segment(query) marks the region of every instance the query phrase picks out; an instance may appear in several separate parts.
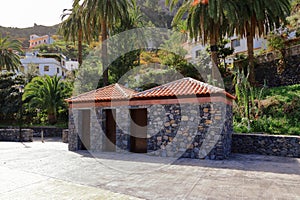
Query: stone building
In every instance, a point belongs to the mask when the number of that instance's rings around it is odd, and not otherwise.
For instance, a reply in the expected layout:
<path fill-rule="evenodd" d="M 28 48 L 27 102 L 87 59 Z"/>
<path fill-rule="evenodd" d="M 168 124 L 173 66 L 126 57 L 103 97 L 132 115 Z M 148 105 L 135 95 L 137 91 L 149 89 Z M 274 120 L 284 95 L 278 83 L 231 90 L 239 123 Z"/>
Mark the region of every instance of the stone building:
<path fill-rule="evenodd" d="M 232 118 L 232 102 L 235 97 L 220 88 L 189 78 L 185 78 L 172 82 L 138 93 L 123 86 L 118 84 L 108 86 L 74 97 L 67 99 L 70 107 L 69 130 L 69 150 L 74 151 L 85 149 L 92 151 L 105 151 L 122 152 L 145 153 L 149 155 L 153 155 L 167 157 L 184 157 L 201 159 L 205 158 L 214 159 L 223 159 L 227 158 L 231 150 L 231 135 L 233 131 Z"/>

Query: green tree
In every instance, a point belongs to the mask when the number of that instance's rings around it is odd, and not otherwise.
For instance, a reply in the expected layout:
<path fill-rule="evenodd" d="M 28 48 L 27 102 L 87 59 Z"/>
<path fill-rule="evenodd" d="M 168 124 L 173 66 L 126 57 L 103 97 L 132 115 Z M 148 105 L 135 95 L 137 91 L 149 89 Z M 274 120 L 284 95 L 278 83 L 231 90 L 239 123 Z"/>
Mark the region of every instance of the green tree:
<path fill-rule="evenodd" d="M 175 32 L 173 32 L 168 40 L 167 40 L 163 42 L 165 43 L 160 46 L 161 48 L 158 53 L 160 59 L 162 63 L 162 64 L 166 65 L 171 69 L 175 70 L 182 75 L 186 77 L 190 77 L 203 81 L 203 79 L 199 73 L 195 66 L 194 66 L 185 59 L 186 54 L 187 55 L 188 51 L 183 48 L 182 45 L 185 39 L 185 35 L 181 33 Z"/>
<path fill-rule="evenodd" d="M 16 40 L 9 40 L 9 38 L 0 36 L 0 70 L 7 69 L 5 70 L 12 71 L 17 71 L 19 67 L 21 64 L 19 54 L 18 56 L 17 52 L 22 52 L 22 44 L 20 41 Z"/>
<path fill-rule="evenodd" d="M 288 18 L 287 16 L 287 20 L 289 23 L 289 28 L 291 28 L 293 30 L 297 30 L 297 36 L 299 36 L 300 20 L 300 0 L 294 0 L 292 3 L 291 12 L 291 14 Z"/>
<path fill-rule="evenodd" d="M 25 80 L 24 76 L 20 75 L 16 75 L 15 73 L 11 72 L 0 72 L 0 121 L 4 122 L 6 121 L 12 124 L 16 122 L 15 119 L 18 118 L 18 114 L 20 109 L 20 105 L 19 89 L 18 89 L 20 85 L 24 85 L 25 84 Z"/>
<path fill-rule="evenodd" d="M 62 34 L 63 35 L 65 40 L 68 41 L 68 40 L 72 39 L 75 44 L 76 39 L 77 40 L 78 50 L 78 62 L 81 67 L 82 63 L 82 49 L 83 49 L 82 45 L 84 36 L 84 32 L 85 28 L 83 27 L 87 24 L 85 24 L 82 12 L 82 8 L 81 10 L 78 3 L 74 4 L 72 9 L 68 10 L 69 9 L 65 9 L 61 17 L 62 21 L 65 17 L 69 17 L 64 21 L 62 22 L 59 30 Z M 71 12 L 71 13 L 68 12 L 72 11 Z"/>
<path fill-rule="evenodd" d="M 231 41 L 228 39 L 221 39 L 223 40 L 219 41 L 218 48 L 218 54 L 219 58 L 223 60 L 225 72 L 226 72 L 226 57 L 233 54 L 234 53 L 234 49 L 230 47 L 226 47 L 226 45 Z"/>
<path fill-rule="evenodd" d="M 23 100 L 29 104 L 32 107 L 38 108 L 46 112 L 48 117 L 48 122 L 51 124 L 55 124 L 57 121 L 57 113 L 59 108 L 64 105 L 64 100 L 69 94 L 64 92 L 65 86 L 66 85 L 61 79 L 61 78 L 56 76 L 52 77 L 47 75 L 43 77 L 37 77 L 33 78 L 31 82 L 27 84 L 25 88 L 25 92 L 23 96 Z"/>
<path fill-rule="evenodd" d="M 67 57 L 73 60 L 78 60 L 78 47 L 75 43 L 57 39 L 53 44 L 42 44 L 35 47 L 34 49 L 39 51 L 41 53 L 50 53 L 57 54 L 61 53 Z M 86 43 L 83 43 L 82 46 L 82 59 L 87 58 L 85 57 L 89 54 L 90 48 Z"/>
<path fill-rule="evenodd" d="M 104 68 L 107 67 L 107 47 L 105 42 L 107 39 L 110 32 L 116 24 L 120 23 L 121 20 L 126 22 L 129 18 L 129 8 L 132 4 L 127 0 L 118 1 L 104 0 L 83 0 L 83 1 L 80 7 L 82 8 L 85 22 L 88 26 L 86 27 L 86 31 L 89 32 L 89 36 L 92 35 L 98 35 L 100 31 L 100 37 L 102 48 L 101 55 Z M 108 68 L 104 69 L 103 70 L 103 84 L 104 86 L 108 85 Z M 82 0 L 74 0 L 73 5 L 78 5 Z"/>
<path fill-rule="evenodd" d="M 198 38 L 205 44 L 210 44 L 211 58 L 213 65 L 218 65 L 218 43 L 222 37 L 229 33 L 229 36 L 232 32 L 228 25 L 232 22 L 238 20 L 235 14 L 237 8 L 236 1 L 228 0 L 208 1 L 210 2 L 202 1 L 189 0 L 185 1 L 179 9 L 173 20 L 173 25 L 178 24 L 187 13 L 187 28 L 189 32 L 191 38 L 194 38 L 197 42 Z M 166 4 L 170 6 L 171 9 L 179 3 L 179 0 L 166 0 Z M 213 69 L 212 72 L 212 76 L 214 79 L 216 75 Z"/>
<path fill-rule="evenodd" d="M 233 24 L 235 29 L 238 34 L 247 38 L 248 57 L 250 70 L 249 76 L 249 80 L 251 84 L 255 84 L 254 59 L 254 44 L 253 39 L 264 35 L 269 32 L 274 30 L 282 25 L 282 23 L 286 21 L 286 17 L 289 16 L 290 10 L 290 0 L 247 0 L 243 1 L 239 1 L 237 5 L 238 5 L 237 13 L 238 19 L 237 24 Z"/>
<path fill-rule="evenodd" d="M 139 50 L 134 50 L 125 54 L 121 56 L 112 62 L 108 69 L 109 71 L 109 83 L 115 83 L 119 81 L 124 74 L 135 67 L 140 65 L 140 55 L 142 50 L 138 49 Z M 129 19 L 121 23 L 116 24 L 112 30 L 114 35 L 131 29 L 143 27 L 142 15 L 138 6 L 132 1 L 132 6 L 129 10 Z M 117 54 L 122 49 L 126 48 L 131 47 L 131 49 L 136 49 L 130 41 L 134 40 L 135 35 L 131 35 L 132 39 L 120 40 L 120 38 L 110 38 L 111 43 L 116 45 L 110 45 L 108 53 L 112 55 Z"/>

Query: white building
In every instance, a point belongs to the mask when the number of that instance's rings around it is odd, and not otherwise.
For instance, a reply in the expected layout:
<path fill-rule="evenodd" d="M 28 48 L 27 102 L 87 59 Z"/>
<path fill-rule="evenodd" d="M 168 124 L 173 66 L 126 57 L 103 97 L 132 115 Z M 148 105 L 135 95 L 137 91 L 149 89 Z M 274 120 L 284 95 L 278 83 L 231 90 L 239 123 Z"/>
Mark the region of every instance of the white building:
<path fill-rule="evenodd" d="M 234 51 L 233 55 L 227 57 L 225 62 L 229 63 L 233 63 L 234 59 L 234 57 L 238 54 L 243 54 L 247 55 L 247 51 L 248 49 L 247 44 L 247 40 L 245 37 L 241 38 L 237 36 L 232 36 L 234 37 L 230 37 L 231 42 L 226 45 L 225 47 L 230 47 L 234 49 Z M 201 51 L 205 51 L 205 47 L 203 45 L 199 44 L 195 44 L 189 48 L 189 55 L 185 56 L 190 60 L 195 61 L 200 54 Z M 267 50 L 268 46 L 268 42 L 267 39 L 263 38 L 255 38 L 253 39 L 254 49 L 254 53 L 257 53 L 262 50 Z M 296 37 L 296 33 L 297 32 L 293 31 L 289 33 L 288 34 L 288 39 L 291 39 Z M 284 32 L 286 30 L 277 30 L 280 32 Z"/>
<path fill-rule="evenodd" d="M 62 57 L 60 61 L 57 59 L 53 58 L 49 58 L 39 57 L 34 53 L 27 53 L 25 57 L 26 58 L 20 59 L 22 66 L 23 70 L 25 73 L 29 70 L 33 71 L 32 70 L 32 68 L 35 68 L 39 75 L 44 76 L 42 75 L 56 76 L 54 75 L 65 77 L 68 70 L 67 71 L 65 64 L 66 62 Z"/>
<path fill-rule="evenodd" d="M 247 49 L 248 51 L 247 44 L 247 39 L 245 38 L 240 38 L 236 36 L 235 36 L 231 38 L 231 43 L 227 44 L 226 47 L 230 47 L 235 49 L 234 54 L 238 54 L 242 53 L 247 54 Z M 253 38 L 254 50 L 255 51 L 262 50 L 266 50 L 267 48 L 267 40 L 263 38 L 255 38 L 254 40 Z"/>
<path fill-rule="evenodd" d="M 247 49 L 248 51 L 247 44 L 247 39 L 245 38 L 240 38 L 236 36 L 234 36 L 230 38 L 231 42 L 226 45 L 226 47 L 230 47 L 234 49 L 234 51 L 233 55 L 228 57 L 226 60 L 227 63 L 233 63 L 233 58 L 238 54 L 247 54 Z M 200 44 L 193 44 L 189 49 L 189 56 L 188 54 L 187 58 L 193 61 L 197 60 L 197 59 L 201 53 L 201 51 L 206 51 L 206 47 Z M 267 40 L 263 38 L 255 38 L 254 40 L 253 38 L 254 46 L 254 51 L 257 52 L 261 50 L 266 50 L 267 48 Z"/>
<path fill-rule="evenodd" d="M 69 71 L 73 71 L 78 69 L 79 67 L 79 63 L 76 61 L 68 60 L 70 61 L 66 61 L 65 64 L 67 70 Z"/>

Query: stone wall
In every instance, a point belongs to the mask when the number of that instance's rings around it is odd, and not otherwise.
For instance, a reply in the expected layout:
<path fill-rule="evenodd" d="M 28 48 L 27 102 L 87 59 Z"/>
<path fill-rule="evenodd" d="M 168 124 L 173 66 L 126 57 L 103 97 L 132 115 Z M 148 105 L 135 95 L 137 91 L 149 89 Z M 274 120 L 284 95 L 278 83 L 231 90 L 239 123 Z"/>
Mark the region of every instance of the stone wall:
<path fill-rule="evenodd" d="M 234 153 L 257 154 L 277 156 L 291 157 L 295 157 L 300 158 L 300 136 L 278 136 L 274 135 L 252 134 L 232 134 L 232 152 Z"/>
<path fill-rule="evenodd" d="M 256 79 L 259 83 L 263 85 L 265 80 L 268 87 L 275 87 L 287 85 L 300 84 L 300 64 L 299 66 L 300 60 L 300 45 L 296 45 L 291 47 L 286 50 L 286 65 L 282 72 L 283 73 L 278 73 L 278 69 L 279 53 L 277 52 L 270 52 L 266 54 L 261 55 L 256 58 L 257 65 L 255 67 L 256 75 Z"/>
<path fill-rule="evenodd" d="M 184 157 L 200 159 L 208 158 L 211 159 L 224 159 L 229 156 L 231 148 L 232 118 L 232 110 L 231 106 L 221 103 L 208 103 L 206 104 L 158 105 L 146 106 L 135 106 L 134 109 L 142 108 L 146 108 L 148 115 L 147 138 L 147 154 L 159 156 L 178 157 Z M 105 142 L 108 142 L 105 138 L 106 122 L 105 109 L 116 109 L 116 152 L 126 152 L 130 151 L 130 107 L 124 106 L 125 107 L 105 108 L 91 108 L 91 146 L 90 150 L 95 151 L 102 151 L 105 147 Z M 81 117 L 80 110 L 70 109 L 69 120 L 69 150 L 75 151 L 81 149 L 80 144 L 81 131 L 80 129 Z"/>
<path fill-rule="evenodd" d="M 20 141 L 20 134 L 19 129 L 0 129 L 0 141 L 11 141 L 16 142 Z M 23 129 L 21 130 L 22 134 L 22 141 L 25 142 L 32 142 L 33 140 L 33 130 L 29 129 Z"/>
<path fill-rule="evenodd" d="M 63 128 L 49 127 L 29 127 L 34 131 L 33 133 L 34 137 L 41 137 L 41 132 L 43 131 L 44 138 L 45 137 L 62 137 L 62 134 Z"/>
<path fill-rule="evenodd" d="M 224 159 L 229 156 L 231 149 L 232 117 L 231 107 L 221 103 L 208 103 L 206 104 L 161 105 L 152 106 L 148 111 L 149 120 L 148 131 L 148 152 L 152 155 L 174 157 L 180 157 L 200 159 Z"/>

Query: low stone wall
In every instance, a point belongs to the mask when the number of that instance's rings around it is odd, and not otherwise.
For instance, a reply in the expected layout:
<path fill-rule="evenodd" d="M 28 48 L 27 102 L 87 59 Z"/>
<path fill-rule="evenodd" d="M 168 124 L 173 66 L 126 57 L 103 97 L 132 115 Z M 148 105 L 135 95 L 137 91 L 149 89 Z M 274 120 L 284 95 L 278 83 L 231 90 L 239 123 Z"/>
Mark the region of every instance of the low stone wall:
<path fill-rule="evenodd" d="M 41 132 L 43 131 L 44 138 L 45 137 L 62 137 L 62 134 L 63 128 L 49 127 L 31 127 L 29 128 L 33 130 L 33 133 L 34 137 L 41 137 Z"/>
<path fill-rule="evenodd" d="M 0 141 L 11 141 L 16 142 L 20 141 L 20 134 L 19 129 L 0 129 Z M 22 141 L 25 142 L 32 142 L 33 140 L 33 130 L 29 129 L 23 129 L 21 130 L 22 134 Z"/>
<path fill-rule="evenodd" d="M 281 136 L 275 135 L 253 134 L 232 134 L 232 152 L 235 153 L 256 154 L 276 156 L 292 157 L 299 158 L 300 156 L 300 136 Z"/>

